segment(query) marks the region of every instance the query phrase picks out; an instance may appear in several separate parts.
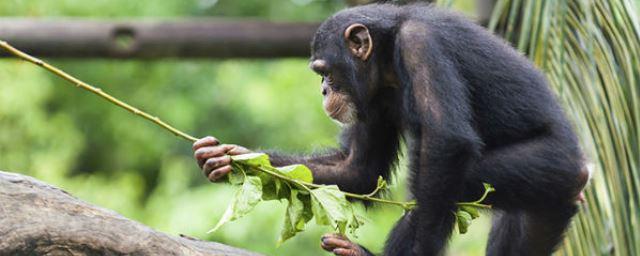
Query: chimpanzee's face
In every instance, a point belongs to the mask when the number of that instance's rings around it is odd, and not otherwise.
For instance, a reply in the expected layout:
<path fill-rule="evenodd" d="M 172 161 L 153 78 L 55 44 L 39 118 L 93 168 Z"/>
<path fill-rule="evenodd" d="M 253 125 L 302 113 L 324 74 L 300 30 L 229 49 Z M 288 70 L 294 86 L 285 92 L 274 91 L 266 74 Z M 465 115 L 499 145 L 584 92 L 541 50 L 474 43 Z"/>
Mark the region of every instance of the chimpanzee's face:
<path fill-rule="evenodd" d="M 358 117 L 358 106 L 363 107 L 362 103 L 366 101 L 371 89 L 374 85 L 368 74 L 378 72 L 372 72 L 364 65 L 371 54 L 372 48 L 372 42 L 368 30 L 364 25 L 356 23 L 348 26 L 344 31 L 322 31 L 317 33 L 312 44 L 312 59 L 309 67 L 317 73 L 322 76 L 321 90 L 323 97 L 323 103 L 324 109 L 328 116 L 340 123 L 347 125 L 355 123 Z"/>
<path fill-rule="evenodd" d="M 323 106 L 327 115 L 336 121 L 342 124 L 347 125 L 354 123 L 356 119 L 356 108 L 348 89 L 349 84 L 344 84 L 345 80 L 340 78 L 340 76 L 336 76 L 331 70 L 327 61 L 322 59 L 315 59 L 310 64 L 310 68 L 320 75 L 322 76 L 321 88 L 321 92 L 323 96 Z"/>

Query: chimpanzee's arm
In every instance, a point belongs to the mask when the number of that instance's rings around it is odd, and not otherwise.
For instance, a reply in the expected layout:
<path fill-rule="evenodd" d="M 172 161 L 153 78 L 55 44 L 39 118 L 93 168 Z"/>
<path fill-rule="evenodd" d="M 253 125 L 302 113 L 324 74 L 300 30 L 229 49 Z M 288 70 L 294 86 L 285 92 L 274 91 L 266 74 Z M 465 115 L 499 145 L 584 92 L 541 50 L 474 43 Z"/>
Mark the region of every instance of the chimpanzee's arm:
<path fill-rule="evenodd" d="M 314 177 L 314 183 L 323 184 L 337 184 L 341 190 L 356 193 L 369 193 L 374 190 L 379 176 L 387 178 L 393 165 L 396 161 L 399 144 L 399 137 L 397 124 L 380 120 L 370 120 L 366 123 L 360 122 L 344 129 L 341 138 L 341 148 L 315 155 L 301 156 L 286 155 L 276 152 L 267 152 L 270 156 L 272 163 L 276 166 L 295 164 L 304 164 L 312 170 Z"/>

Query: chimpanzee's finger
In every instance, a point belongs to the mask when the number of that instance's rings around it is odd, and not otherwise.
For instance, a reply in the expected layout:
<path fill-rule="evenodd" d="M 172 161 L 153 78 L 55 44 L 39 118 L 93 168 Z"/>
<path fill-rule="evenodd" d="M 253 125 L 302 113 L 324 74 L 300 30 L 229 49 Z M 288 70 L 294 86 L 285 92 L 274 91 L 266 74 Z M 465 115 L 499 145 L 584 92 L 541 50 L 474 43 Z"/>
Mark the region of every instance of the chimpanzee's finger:
<path fill-rule="evenodd" d="M 332 251 L 335 255 L 340 256 L 359 256 L 359 255 L 355 249 L 337 248 Z"/>
<path fill-rule="evenodd" d="M 333 245 L 325 244 L 324 240 L 333 237 L 333 234 L 329 233 L 328 234 L 324 234 L 321 238 L 321 241 L 320 246 L 325 250 L 329 252 L 332 252 L 335 247 Z"/>
<path fill-rule="evenodd" d="M 216 182 L 217 181 L 221 178 L 228 174 L 228 173 L 232 171 L 232 167 L 230 165 L 226 165 L 226 166 L 221 167 L 213 171 L 208 175 L 208 179 L 212 182 Z"/>
<path fill-rule="evenodd" d="M 326 244 L 322 242 L 321 241 L 320 245 L 322 249 L 328 252 L 332 252 L 335 248 L 334 246 Z"/>
<path fill-rule="evenodd" d="M 206 136 L 206 137 L 200 139 L 193 143 L 192 149 L 195 151 L 199 148 L 206 146 L 215 146 L 219 144 L 220 143 L 219 140 L 214 137 L 210 136 Z"/>
<path fill-rule="evenodd" d="M 228 151 L 233 147 L 230 145 L 220 145 L 216 146 L 211 146 L 203 147 L 198 149 L 194 152 L 194 156 L 197 161 L 200 168 L 203 168 L 203 165 L 207 159 L 214 157 L 218 157 L 226 155 L 227 151 Z"/>
<path fill-rule="evenodd" d="M 224 156 L 208 158 L 205 162 L 202 168 L 204 175 L 208 177 L 212 171 L 216 169 L 230 164 L 231 162 L 231 158 L 230 156 L 222 155 Z"/>
<path fill-rule="evenodd" d="M 323 240 L 327 238 L 335 238 L 348 241 L 350 240 L 343 235 L 338 233 L 326 233 L 322 236 L 321 240 Z"/>
<path fill-rule="evenodd" d="M 350 241 L 339 239 L 334 237 L 330 237 L 322 240 L 322 247 L 325 248 L 350 248 L 352 247 L 352 243 Z"/>
<path fill-rule="evenodd" d="M 230 145 L 232 146 L 227 152 L 228 155 L 238 155 L 251 153 L 251 151 L 241 146 L 235 145 Z"/>

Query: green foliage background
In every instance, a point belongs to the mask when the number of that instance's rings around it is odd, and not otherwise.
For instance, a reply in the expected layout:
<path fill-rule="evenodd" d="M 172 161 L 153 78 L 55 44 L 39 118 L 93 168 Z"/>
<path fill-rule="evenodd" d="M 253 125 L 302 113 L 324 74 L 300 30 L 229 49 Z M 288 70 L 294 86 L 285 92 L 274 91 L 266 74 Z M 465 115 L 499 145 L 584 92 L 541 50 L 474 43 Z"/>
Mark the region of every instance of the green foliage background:
<path fill-rule="evenodd" d="M 0 62 L 0 170 L 24 173 L 61 187 L 84 200 L 111 209 L 154 228 L 174 235 L 181 234 L 224 243 L 272 255 L 324 255 L 319 246 L 319 237 L 329 229 L 313 227 L 277 248 L 276 243 L 286 205 L 278 202 L 262 202 L 249 216 L 226 225 L 213 234 L 205 234 L 222 215 L 236 188 L 226 185 L 208 183 L 194 163 L 190 145 L 153 125 L 90 94 L 71 87 L 65 82 L 30 64 L 3 58 Z M 334 145 L 338 129 L 324 114 L 321 108 L 318 77 L 308 70 L 306 59 L 252 60 L 180 60 L 132 61 L 59 59 L 49 61 L 85 81 L 102 88 L 119 98 L 158 116 L 180 129 L 197 136 L 213 135 L 225 142 L 241 144 L 250 148 L 277 148 L 287 151 L 305 152 Z M 297 21 L 320 21 L 345 6 L 343 1 L 335 0 L 135 0 L 84 1 L 80 0 L 2 0 L 0 4 L 0 16 L 174 19 L 194 17 L 218 17 Z M 371 209 L 366 215 L 371 221 L 359 230 L 357 241 L 375 251 L 380 251 L 389 230 L 401 214 L 401 210 L 393 207 Z M 489 220 L 483 217 L 471 226 L 469 232 L 463 236 L 455 235 L 448 255 L 483 255 Z M 406 174 L 401 167 L 394 180 L 393 197 L 399 200 L 404 199 L 403 181 Z M 452 7 L 468 12 L 473 9 L 473 1 L 455 0 Z M 583 234 L 607 236 L 612 231 L 602 230 Z M 583 112 L 570 108 L 570 117 L 580 116 Z M 624 240 L 624 232 L 614 230 L 614 237 Z M 562 99 L 579 94 L 560 94 Z M 633 229 L 633 225 L 614 224 Z M 571 235 L 576 238 L 577 228 Z"/>
<path fill-rule="evenodd" d="M 3 58 L 0 62 L 0 170 L 24 173 L 61 187 L 84 200 L 111 209 L 154 228 L 174 235 L 181 234 L 224 243 L 272 255 L 324 255 L 319 246 L 319 237 L 330 230 L 312 225 L 310 229 L 276 248 L 276 244 L 286 204 L 274 202 L 261 203 L 249 216 L 226 225 L 212 235 L 205 234 L 222 215 L 236 188 L 227 185 L 207 183 L 192 159 L 191 145 L 139 118 L 83 91 L 71 87 L 64 81 L 28 63 Z M 287 151 L 304 152 L 335 145 L 338 128 L 322 111 L 318 77 L 307 69 L 307 59 L 249 60 L 180 60 L 134 61 L 57 59 L 48 61 L 91 84 L 97 86 L 191 134 L 198 136 L 213 135 L 228 143 L 236 143 L 252 148 L 275 148 Z M 2 0 L 0 4 L 0 16 L 39 17 L 123 18 L 170 19 L 200 17 L 257 18 L 271 20 L 304 21 L 320 21 L 344 7 L 343 1 L 333 0 L 218 0 L 135 0 L 86 1 L 78 0 Z M 375 251 L 381 251 L 387 233 L 402 212 L 394 207 L 380 208 L 367 212 L 370 222 L 361 229 L 356 240 Z M 475 222 L 463 239 L 455 239 L 451 253 L 457 255 L 482 255 L 488 222 L 485 218 Z M 395 186 L 394 194 L 395 199 L 405 199 L 401 186 Z M 397 181 L 404 181 L 404 171 L 399 169 Z"/>

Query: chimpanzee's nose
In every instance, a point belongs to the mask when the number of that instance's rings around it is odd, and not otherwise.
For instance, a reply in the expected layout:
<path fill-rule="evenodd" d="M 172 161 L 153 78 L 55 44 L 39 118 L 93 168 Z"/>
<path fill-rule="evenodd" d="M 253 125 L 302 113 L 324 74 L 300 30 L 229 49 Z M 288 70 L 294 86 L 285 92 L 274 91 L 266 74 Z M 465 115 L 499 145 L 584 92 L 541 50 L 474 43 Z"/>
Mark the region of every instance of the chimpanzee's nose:
<path fill-rule="evenodd" d="M 321 86 L 321 92 L 323 96 L 326 96 L 328 93 L 328 89 L 329 89 L 327 85 L 325 85 L 327 84 L 323 82 Z"/>

